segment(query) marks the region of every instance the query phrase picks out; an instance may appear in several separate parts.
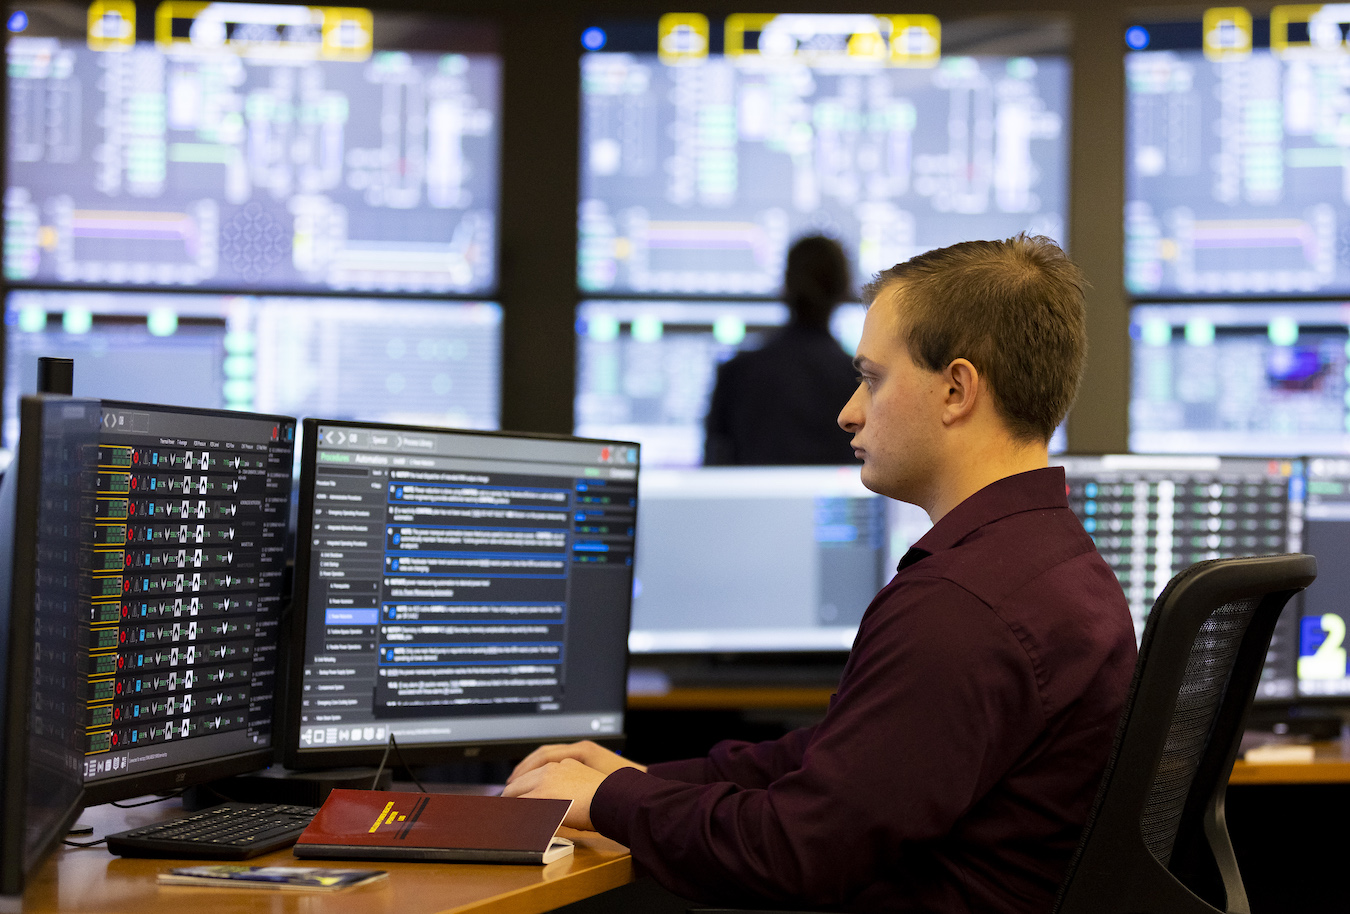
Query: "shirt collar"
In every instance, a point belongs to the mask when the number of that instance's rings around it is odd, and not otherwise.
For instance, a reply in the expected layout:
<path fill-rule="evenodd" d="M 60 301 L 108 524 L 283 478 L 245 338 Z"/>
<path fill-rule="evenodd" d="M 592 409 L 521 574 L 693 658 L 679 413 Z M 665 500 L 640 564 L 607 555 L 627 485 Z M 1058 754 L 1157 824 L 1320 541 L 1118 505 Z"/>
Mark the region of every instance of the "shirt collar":
<path fill-rule="evenodd" d="M 1068 507 L 1064 467 L 1053 466 L 1017 474 L 995 481 L 968 497 L 949 512 L 909 549 L 899 563 L 897 571 L 903 570 L 926 556 L 951 548 L 980 528 L 1008 516 L 1028 511 Z"/>

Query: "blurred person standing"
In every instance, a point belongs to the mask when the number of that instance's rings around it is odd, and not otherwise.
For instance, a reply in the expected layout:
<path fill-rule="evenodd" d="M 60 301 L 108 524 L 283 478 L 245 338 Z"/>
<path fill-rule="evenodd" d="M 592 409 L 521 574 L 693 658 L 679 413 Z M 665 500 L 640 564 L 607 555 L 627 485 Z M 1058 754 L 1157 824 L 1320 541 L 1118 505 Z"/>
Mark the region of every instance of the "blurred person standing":
<path fill-rule="evenodd" d="M 848 400 L 857 384 L 851 357 L 830 334 L 830 320 L 836 306 L 852 296 L 849 260 L 838 243 L 822 235 L 800 238 L 788 253 L 783 295 L 790 312 L 789 322 L 761 348 L 740 353 L 720 366 L 706 419 L 704 465 L 778 465 L 847 464 L 856 462 L 848 437 L 836 424 L 839 404 Z"/>

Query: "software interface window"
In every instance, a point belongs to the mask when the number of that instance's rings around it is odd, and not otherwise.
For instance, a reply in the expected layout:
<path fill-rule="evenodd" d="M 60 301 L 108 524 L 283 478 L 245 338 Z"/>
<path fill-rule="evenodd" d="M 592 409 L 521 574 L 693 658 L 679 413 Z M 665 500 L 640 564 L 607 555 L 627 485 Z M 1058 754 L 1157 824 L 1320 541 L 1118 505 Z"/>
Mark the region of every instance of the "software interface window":
<path fill-rule="evenodd" d="M 1350 452 L 1350 406 L 1347 402 L 1350 343 L 1350 306 L 1343 303 L 1244 302 L 1141 305 L 1132 308 L 1131 325 L 1132 382 L 1130 406 L 1130 448 L 1136 452 L 1264 455 L 1333 454 Z"/>
<path fill-rule="evenodd" d="M 1344 179 L 1350 139 L 1339 126 L 1344 103 L 1344 57 L 1339 36 L 1327 47 L 1317 34 L 1343 35 L 1341 5 L 1278 6 L 1269 20 L 1254 20 L 1244 9 L 1210 9 L 1204 22 L 1135 25 L 1127 31 L 1126 73 L 1128 97 L 1126 173 L 1126 286 L 1135 295 L 1344 294 L 1350 291 L 1350 264 L 1345 235 L 1350 216 L 1350 182 Z"/>
<path fill-rule="evenodd" d="M 630 650 L 641 653 L 684 653 L 758 651 L 847 651 L 852 644 L 861 617 L 878 590 L 893 576 L 900 557 L 931 525 L 922 509 L 880 497 L 863 486 L 856 467 L 644 469 Z"/>
<path fill-rule="evenodd" d="M 672 14 L 650 23 L 597 23 L 583 32 L 581 189 L 577 284 L 586 293 L 775 295 L 779 290 L 788 246 L 799 235 L 821 232 L 835 236 L 852 256 L 857 276 L 866 277 L 925 250 L 972 238 L 1006 237 L 1025 230 L 1061 239 L 1065 237 L 1069 66 L 1060 56 L 1005 56 L 1020 35 L 1002 35 L 1002 56 L 981 53 L 977 42 L 962 42 L 961 29 L 927 16 L 817 15 L 733 15 L 720 22 L 695 14 Z"/>
<path fill-rule="evenodd" d="M 486 302 L 159 293 L 15 290 L 9 293 L 5 314 L 4 442 L 11 447 L 17 434 L 17 397 L 35 391 L 38 357 L 55 356 L 75 359 L 75 394 L 147 401 L 167 399 L 166 380 L 172 381 L 172 400 L 180 405 L 476 428 L 496 428 L 499 422 L 502 309 Z"/>
<path fill-rule="evenodd" d="M 1160 457 L 1137 455 L 1110 455 L 1102 457 L 1065 457 L 1054 460 L 1065 469 L 1069 503 L 1124 588 L 1138 637 L 1157 596 L 1174 575 L 1198 561 L 1220 558 L 1303 551 L 1305 522 L 1305 470 L 1303 461 L 1205 457 Z M 1292 699 L 1296 693 L 1295 663 L 1300 651 L 1298 611 L 1291 608 L 1281 619 L 1273 638 L 1257 697 L 1272 699 Z"/>
<path fill-rule="evenodd" d="M 84 494 L 92 509 L 81 569 L 89 595 L 86 619 L 81 622 L 87 711 L 85 782 L 144 774 L 155 769 L 263 749 L 271 744 L 280 621 L 295 433 L 293 420 L 250 415 L 206 414 L 149 406 L 104 402 L 92 489 Z"/>
<path fill-rule="evenodd" d="M 481 293 L 496 286 L 496 223 L 500 74 L 491 31 L 429 19 L 380 14 L 378 30 L 368 10 L 249 4 L 161 4 L 153 22 L 138 21 L 132 3 L 108 4 L 100 22 L 81 4 L 40 3 L 25 8 L 25 30 L 8 38 L 9 86 L 5 276 L 17 281 L 295 291 L 316 290 Z"/>
<path fill-rule="evenodd" d="M 402 745 L 621 734 L 625 671 L 620 664 L 594 664 L 595 657 L 622 657 L 628 622 L 637 500 L 638 448 L 627 444 L 447 433 L 426 429 L 375 428 L 310 421 L 304 434 L 314 436 L 313 458 L 307 450 L 301 521 L 300 573 L 308 569 L 299 728 L 300 750 L 381 745 L 393 734 Z"/>

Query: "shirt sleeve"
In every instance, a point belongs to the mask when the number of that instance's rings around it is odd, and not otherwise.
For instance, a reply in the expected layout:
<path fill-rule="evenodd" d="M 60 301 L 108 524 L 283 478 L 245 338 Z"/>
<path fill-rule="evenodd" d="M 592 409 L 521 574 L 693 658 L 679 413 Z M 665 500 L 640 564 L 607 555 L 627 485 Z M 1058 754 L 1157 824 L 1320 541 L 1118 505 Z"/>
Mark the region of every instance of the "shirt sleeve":
<path fill-rule="evenodd" d="M 724 902 L 763 899 L 839 905 L 894 866 L 914 844 L 940 840 L 1026 749 L 1045 724 L 1033 667 L 1014 632 L 982 602 L 947 581 L 919 579 L 907 582 L 868 610 L 841 689 L 824 720 L 804 736 L 804 744 L 720 744 L 705 764 L 706 783 L 685 783 L 624 768 L 608 776 L 595 794 L 590 813 L 598 831 L 630 847 L 635 859 L 673 892 L 700 900 Z"/>
<path fill-rule="evenodd" d="M 676 780 L 694 784 L 705 784 L 720 781 L 727 781 L 746 788 L 764 788 L 778 778 L 800 767 L 802 756 L 816 727 L 794 730 L 780 739 L 756 743 L 728 740 L 714 746 L 708 757 L 648 765 L 649 773 L 667 780 Z"/>

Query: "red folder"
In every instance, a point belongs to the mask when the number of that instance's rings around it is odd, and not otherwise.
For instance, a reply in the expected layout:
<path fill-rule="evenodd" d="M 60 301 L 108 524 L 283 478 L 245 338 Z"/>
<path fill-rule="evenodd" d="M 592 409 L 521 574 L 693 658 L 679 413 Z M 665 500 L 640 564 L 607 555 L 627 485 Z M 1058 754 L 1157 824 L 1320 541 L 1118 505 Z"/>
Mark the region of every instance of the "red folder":
<path fill-rule="evenodd" d="M 334 789 L 294 847 L 293 855 L 303 858 L 378 860 L 411 860 L 543 864 L 573 852 L 571 842 L 555 835 L 572 803 L 568 800 L 513 798 L 471 795 L 411 793 Z"/>

